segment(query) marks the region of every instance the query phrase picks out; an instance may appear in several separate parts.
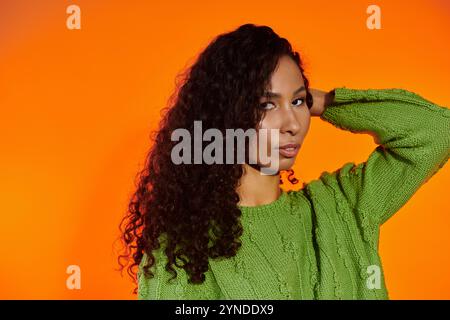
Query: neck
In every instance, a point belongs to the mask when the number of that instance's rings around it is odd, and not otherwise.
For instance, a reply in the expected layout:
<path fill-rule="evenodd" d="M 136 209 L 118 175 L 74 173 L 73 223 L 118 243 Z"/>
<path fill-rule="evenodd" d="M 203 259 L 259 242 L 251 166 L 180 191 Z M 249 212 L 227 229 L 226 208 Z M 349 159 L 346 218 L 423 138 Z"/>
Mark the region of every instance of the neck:
<path fill-rule="evenodd" d="M 279 186 L 279 181 L 280 177 L 279 174 L 273 175 L 264 175 L 257 169 L 244 163 L 244 173 L 239 182 L 239 186 L 236 190 L 240 198 L 238 205 L 245 206 L 256 206 L 268 204 L 278 199 L 282 191 Z"/>

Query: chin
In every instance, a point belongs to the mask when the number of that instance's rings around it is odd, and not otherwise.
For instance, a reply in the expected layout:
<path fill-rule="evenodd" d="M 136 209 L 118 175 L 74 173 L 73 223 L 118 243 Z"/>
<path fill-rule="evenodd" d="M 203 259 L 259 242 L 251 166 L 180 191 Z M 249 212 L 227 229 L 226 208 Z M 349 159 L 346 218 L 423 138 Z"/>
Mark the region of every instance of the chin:
<path fill-rule="evenodd" d="M 295 162 L 295 157 L 291 158 L 285 158 L 281 159 L 280 157 L 279 166 L 279 171 L 288 170 L 292 168 Z"/>
<path fill-rule="evenodd" d="M 281 171 L 288 170 L 292 168 L 295 162 L 296 157 L 290 158 L 280 157 L 279 160 L 279 165 L 277 169 L 277 172 L 280 173 Z M 258 166 L 262 166 L 259 164 L 258 162 Z M 267 165 L 263 167 L 268 167 Z"/>

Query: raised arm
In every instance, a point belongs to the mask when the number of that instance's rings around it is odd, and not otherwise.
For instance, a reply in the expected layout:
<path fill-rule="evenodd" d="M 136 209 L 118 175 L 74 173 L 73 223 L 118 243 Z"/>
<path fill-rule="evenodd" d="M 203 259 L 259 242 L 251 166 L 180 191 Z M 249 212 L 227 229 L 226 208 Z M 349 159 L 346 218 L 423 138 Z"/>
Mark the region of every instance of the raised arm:
<path fill-rule="evenodd" d="M 363 226 L 374 228 L 380 226 L 404 205 L 420 187 L 434 175 L 448 161 L 450 148 L 450 109 L 435 104 L 412 92 L 402 89 L 351 89 L 343 87 L 330 92 L 327 96 L 333 95 L 332 102 L 322 104 L 326 107 L 322 111 L 319 102 L 315 110 L 321 118 L 339 128 L 356 133 L 370 133 L 378 145 L 365 162 L 357 164 L 349 162 L 333 173 L 324 172 L 320 178 L 329 184 L 360 216 Z"/>

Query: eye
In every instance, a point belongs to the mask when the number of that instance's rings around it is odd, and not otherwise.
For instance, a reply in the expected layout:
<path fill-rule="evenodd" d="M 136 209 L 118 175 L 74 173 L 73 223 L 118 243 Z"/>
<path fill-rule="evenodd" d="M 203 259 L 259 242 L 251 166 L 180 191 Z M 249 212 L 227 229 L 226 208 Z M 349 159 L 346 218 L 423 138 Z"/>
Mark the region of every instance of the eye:
<path fill-rule="evenodd" d="M 260 106 L 262 109 L 269 110 L 274 108 L 275 107 L 273 103 L 271 102 L 265 102 L 261 104 L 260 105 Z M 267 107 L 271 105 L 272 105 L 272 107 Z"/>
<path fill-rule="evenodd" d="M 293 100 L 296 101 L 300 100 L 302 102 L 300 103 L 295 106 L 299 106 L 304 104 L 304 100 L 306 99 L 303 98 L 300 98 Z"/>

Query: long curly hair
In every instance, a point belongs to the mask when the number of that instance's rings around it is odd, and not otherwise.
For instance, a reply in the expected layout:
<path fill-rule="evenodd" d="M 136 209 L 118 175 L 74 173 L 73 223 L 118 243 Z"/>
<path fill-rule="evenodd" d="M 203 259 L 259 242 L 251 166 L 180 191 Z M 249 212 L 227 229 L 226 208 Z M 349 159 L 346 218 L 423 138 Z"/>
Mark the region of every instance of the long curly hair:
<path fill-rule="evenodd" d="M 128 273 L 137 284 L 135 268 L 139 268 L 144 254 L 148 256 L 147 265 L 143 266 L 144 276 L 155 277 L 150 269 L 156 260 L 151 251 L 160 248 L 159 236 L 164 233 L 167 241 L 164 251 L 168 259 L 166 268 L 176 279 L 177 273 L 173 265 L 183 269 L 189 276 L 189 283 L 199 284 L 204 281 L 209 258 L 233 257 L 241 246 L 240 237 L 244 231 L 240 222 L 241 212 L 237 205 L 240 199 L 236 191 L 243 172 L 243 164 L 187 164 L 175 165 L 171 160 L 171 150 L 175 143 L 171 138 L 171 133 L 178 128 L 185 128 L 193 135 L 194 120 L 202 121 L 202 129 L 215 128 L 225 132 L 226 128 L 254 129 L 265 114 L 259 102 L 282 55 L 288 55 L 299 65 L 307 91 L 306 104 L 311 109 L 312 103 L 308 80 L 305 76 L 299 53 L 293 50 L 288 40 L 277 35 L 270 27 L 245 24 L 233 31 L 219 35 L 200 53 L 196 62 L 181 74 L 181 80 L 163 111 L 158 131 L 151 132 L 153 143 L 146 157 L 144 168 L 137 175 L 136 190 L 130 200 L 127 213 L 120 223 L 120 239 L 124 246 L 124 251 L 118 258 L 121 272 L 128 264 Z M 288 179 L 292 183 L 298 183 L 290 169 Z M 132 293 L 137 293 L 137 286 Z"/>

